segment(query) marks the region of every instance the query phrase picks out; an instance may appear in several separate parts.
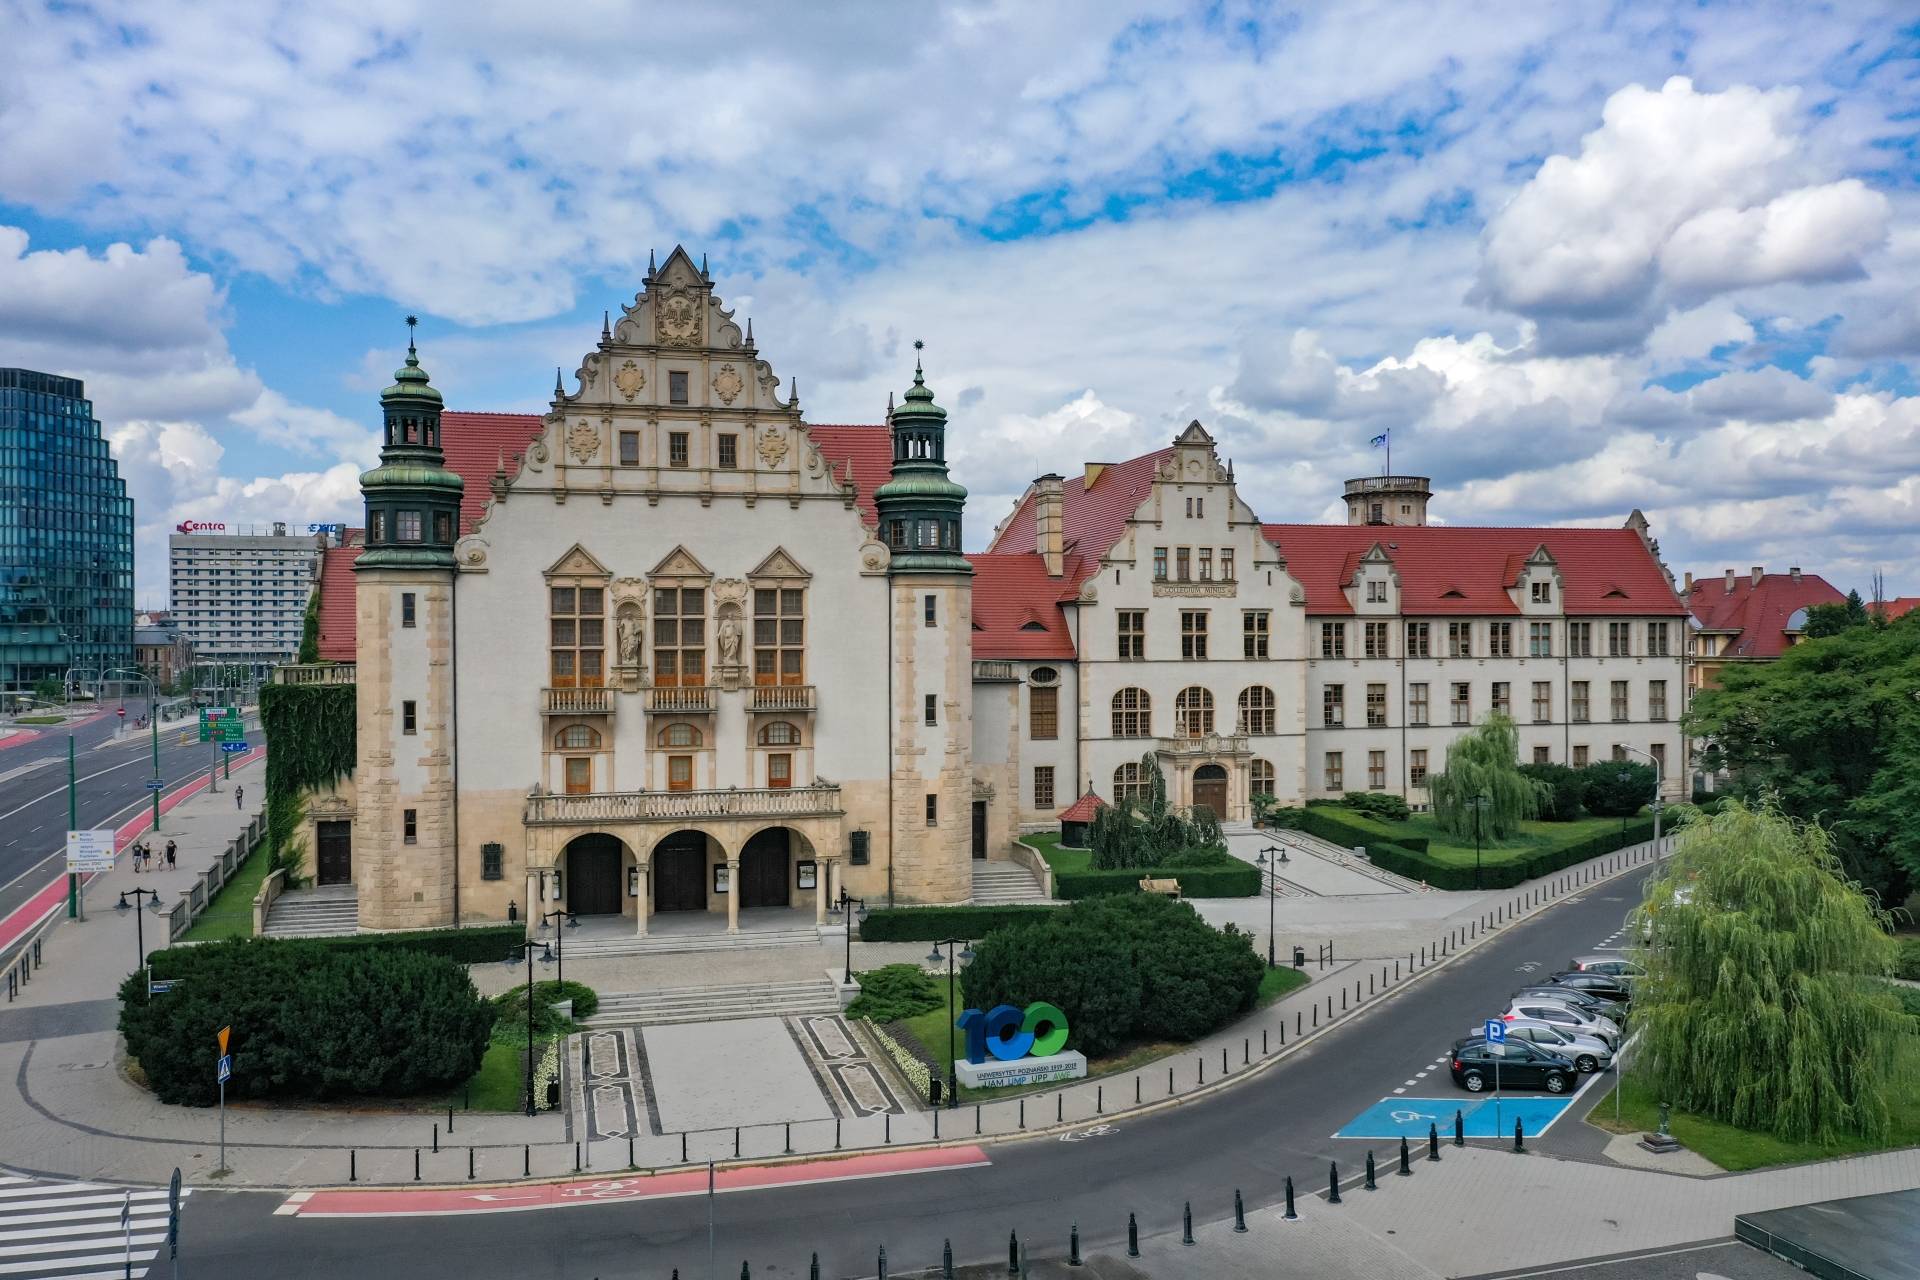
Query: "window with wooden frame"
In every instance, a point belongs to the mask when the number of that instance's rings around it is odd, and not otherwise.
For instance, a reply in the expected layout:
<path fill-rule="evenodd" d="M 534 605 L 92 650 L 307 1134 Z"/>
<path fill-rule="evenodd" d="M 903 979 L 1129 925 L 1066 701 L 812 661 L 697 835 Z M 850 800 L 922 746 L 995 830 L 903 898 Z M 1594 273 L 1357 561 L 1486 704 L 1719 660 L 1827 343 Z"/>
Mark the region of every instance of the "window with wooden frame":
<path fill-rule="evenodd" d="M 1491 622 L 1489 626 L 1489 657 L 1512 657 L 1512 622 Z"/>
<path fill-rule="evenodd" d="M 1664 622 L 1647 623 L 1647 656 L 1669 656 L 1669 624 Z"/>
<path fill-rule="evenodd" d="M 1269 735 L 1276 731 L 1275 725 L 1277 700 L 1273 690 L 1269 687 L 1257 685 L 1242 690 L 1238 697 L 1238 733 Z"/>
<path fill-rule="evenodd" d="M 1429 685 L 1424 682 L 1408 684 L 1408 725 L 1423 726 L 1429 724 Z"/>
<path fill-rule="evenodd" d="M 1384 727 L 1388 723 L 1386 702 L 1387 686 L 1383 683 L 1369 683 L 1366 687 L 1366 722 L 1369 727 Z"/>
<path fill-rule="evenodd" d="M 1663 680 L 1649 681 L 1648 719 L 1652 721 L 1663 721 L 1667 719 L 1667 682 Z"/>
<path fill-rule="evenodd" d="M 669 404 L 684 405 L 689 404 L 689 374 L 685 371 L 669 371 Z"/>
<path fill-rule="evenodd" d="M 792 786 L 792 757 L 790 753 L 769 753 L 767 760 L 767 787 L 772 788 L 787 788 Z"/>
<path fill-rule="evenodd" d="M 597 587 L 550 587 L 550 682 L 554 688 L 595 688 L 604 686 L 604 589 Z"/>
<path fill-rule="evenodd" d="M 1220 548 L 1220 580 L 1230 582 L 1235 580 L 1235 549 L 1230 547 Z"/>
<path fill-rule="evenodd" d="M 1586 768 L 1589 763 L 1589 747 L 1585 745 L 1577 745 L 1572 748 L 1571 767 L 1576 768 Z"/>
<path fill-rule="evenodd" d="M 1386 786 L 1386 752 L 1382 750 L 1373 750 L 1368 752 L 1368 785 L 1370 790 L 1384 790 Z"/>
<path fill-rule="evenodd" d="M 1323 727 L 1344 727 L 1344 684 L 1328 684 L 1323 687 Z"/>
<path fill-rule="evenodd" d="M 1155 581 L 1165 581 L 1168 577 L 1168 547 L 1154 547 L 1153 552 L 1153 576 Z"/>
<path fill-rule="evenodd" d="M 602 744 L 601 736 L 598 731 L 586 725 L 570 725 L 559 731 L 555 736 L 555 750 L 599 749 Z"/>
<path fill-rule="evenodd" d="M 1493 712 L 1503 715 L 1511 716 L 1510 682 L 1497 681 L 1492 683 L 1491 688 L 1490 706 Z"/>
<path fill-rule="evenodd" d="M 1200 547 L 1198 551 L 1198 581 L 1207 582 L 1212 580 L 1213 552 L 1212 547 Z"/>
<path fill-rule="evenodd" d="M 1569 697 L 1571 722 L 1590 722 L 1590 691 L 1591 685 L 1589 681 L 1572 681 L 1570 685 L 1570 693 Z"/>
<path fill-rule="evenodd" d="M 1183 611 L 1181 615 L 1182 647 L 1182 660 L 1204 660 L 1208 658 L 1208 613 L 1204 611 Z"/>
<path fill-rule="evenodd" d="M 776 721 L 762 727 L 758 736 L 759 744 L 763 746 L 799 746 L 803 741 L 798 727 L 790 722 Z"/>
<path fill-rule="evenodd" d="M 1448 623 L 1448 645 L 1447 656 L 1451 658 L 1472 657 L 1472 622 L 1461 621 Z"/>
<path fill-rule="evenodd" d="M 1325 658 L 1345 658 L 1345 623 L 1329 623 L 1321 624 L 1321 636 L 1320 657 Z"/>
<path fill-rule="evenodd" d="M 654 593 L 654 684 L 661 687 L 696 687 L 706 684 L 705 588 L 655 588 Z"/>
<path fill-rule="evenodd" d="M 1123 661 L 1143 660 L 1145 656 L 1145 611 L 1122 610 L 1117 612 L 1118 658 Z"/>
<path fill-rule="evenodd" d="M 565 793 L 570 794 L 585 794 L 591 792 L 591 768 L 592 762 L 590 757 L 569 757 L 565 759 L 564 770 Z"/>
<path fill-rule="evenodd" d="M 1055 766 L 1035 766 L 1033 774 L 1033 808 L 1046 810 L 1055 808 Z"/>
<path fill-rule="evenodd" d="M 1269 657 L 1270 615 L 1268 611 L 1243 611 L 1243 657 L 1250 659 L 1265 659 Z"/>
<path fill-rule="evenodd" d="M 678 468 L 689 467 L 689 432 L 670 432 L 668 437 L 669 445 L 669 465 Z"/>
<path fill-rule="evenodd" d="M 1430 656 L 1430 630 L 1431 624 L 1423 622 L 1408 622 L 1406 629 L 1407 635 L 1406 656 L 1410 658 L 1426 658 Z"/>
<path fill-rule="evenodd" d="M 1344 752 L 1325 752 L 1324 757 L 1324 790 L 1331 792 L 1339 792 L 1344 790 Z"/>
<path fill-rule="evenodd" d="M 1452 724 L 1463 725 L 1471 724 L 1471 684 L 1467 682 L 1450 682 Z"/>
<path fill-rule="evenodd" d="M 1113 795 L 1116 803 L 1131 799 L 1147 799 L 1151 788 L 1150 780 L 1144 778 L 1138 762 L 1128 762 L 1117 767 L 1113 775 Z"/>
<path fill-rule="evenodd" d="M 1112 736 L 1117 738 L 1152 737 L 1150 696 L 1144 689 L 1129 687 L 1117 691 L 1111 702 L 1112 720 L 1111 724 Z"/>
<path fill-rule="evenodd" d="M 1191 553 L 1189 547 L 1176 547 L 1175 552 L 1176 581 L 1183 582 L 1191 581 Z"/>
<path fill-rule="evenodd" d="M 1276 794 L 1276 778 L 1275 767 L 1271 762 L 1261 759 L 1253 759 L 1250 764 L 1250 793 L 1254 795 L 1263 795 L 1272 796 Z"/>
<path fill-rule="evenodd" d="M 1420 787 L 1426 785 L 1428 766 L 1428 753 L 1426 749 L 1414 749 L 1409 752 L 1409 782 L 1411 786 Z"/>
<path fill-rule="evenodd" d="M 1568 656 L 1585 657 L 1592 656 L 1592 622 L 1573 622 L 1567 624 Z"/>
<path fill-rule="evenodd" d="M 1547 723 L 1551 721 L 1552 702 L 1551 697 L 1552 685 L 1550 681 L 1534 681 L 1532 685 L 1532 718 L 1535 723 Z"/>
<path fill-rule="evenodd" d="M 1175 712 L 1176 718 L 1176 733 L 1180 736 L 1192 738 L 1201 737 L 1214 732 L 1214 699 L 1210 691 L 1202 687 L 1194 686 L 1182 690 L 1176 696 Z"/>
<path fill-rule="evenodd" d="M 1611 719 L 1617 722 L 1624 722 L 1630 718 L 1629 707 L 1629 681 L 1611 681 L 1610 697 Z"/>
<path fill-rule="evenodd" d="M 805 683 L 805 591 L 801 588 L 755 588 L 754 593 L 754 684 L 759 685 L 799 685 Z"/>
<path fill-rule="evenodd" d="M 1552 623 L 1535 622 L 1530 624 L 1529 657 L 1552 657 Z"/>
<path fill-rule="evenodd" d="M 628 467 L 638 467 L 640 459 L 639 436 L 638 431 L 621 431 L 619 435 L 619 451 L 620 465 Z"/>
<path fill-rule="evenodd" d="M 1389 658 L 1389 623 L 1383 622 L 1364 622 L 1364 655 L 1369 658 Z"/>
<path fill-rule="evenodd" d="M 676 722 L 662 727 L 657 734 L 658 747 L 667 748 L 702 747 L 705 739 L 700 729 L 690 723 Z"/>
<path fill-rule="evenodd" d="M 1631 624 L 1626 622 L 1608 623 L 1608 656 L 1613 657 L 1631 656 Z"/>
<path fill-rule="evenodd" d="M 689 755 L 676 755 L 668 757 L 668 791 L 689 791 L 693 789 L 693 758 Z"/>
<path fill-rule="evenodd" d="M 1058 699 L 1059 691 L 1057 687 L 1036 688 L 1029 690 L 1029 736 L 1031 740 L 1053 740 L 1058 738 Z"/>
<path fill-rule="evenodd" d="M 730 433 L 722 433 L 717 436 L 717 464 L 720 469 L 738 469 L 738 435 Z"/>

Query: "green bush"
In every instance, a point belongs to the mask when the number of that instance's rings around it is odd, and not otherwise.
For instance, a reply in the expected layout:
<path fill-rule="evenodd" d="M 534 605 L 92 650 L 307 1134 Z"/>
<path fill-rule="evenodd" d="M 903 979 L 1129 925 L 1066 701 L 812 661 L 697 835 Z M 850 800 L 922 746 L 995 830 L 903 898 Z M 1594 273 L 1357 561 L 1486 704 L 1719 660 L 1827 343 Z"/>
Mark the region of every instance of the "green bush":
<path fill-rule="evenodd" d="M 1632 761 L 1609 761 L 1592 762 L 1583 772 L 1586 783 L 1585 806 L 1596 817 L 1633 817 L 1652 801 L 1658 774 L 1653 766 Z"/>
<path fill-rule="evenodd" d="M 1627 823 L 1625 832 L 1607 831 L 1531 857 L 1486 864 L 1481 868 L 1479 882 L 1486 889 L 1506 889 L 1653 837 L 1653 822 L 1651 817 Z M 1469 890 L 1475 888 L 1475 867 L 1441 862 L 1426 854 L 1384 840 L 1365 845 L 1370 861 L 1381 868 L 1443 890 Z"/>
<path fill-rule="evenodd" d="M 1411 810 L 1403 797 L 1389 793 L 1361 792 L 1349 791 L 1342 798 L 1341 803 L 1344 807 L 1364 813 L 1383 821 L 1403 822 L 1411 818 Z"/>
<path fill-rule="evenodd" d="M 527 988 L 524 983 L 493 999 L 494 1021 L 491 1036 L 491 1043 L 523 1050 L 529 1047 L 529 1031 L 533 1044 L 543 1044 L 579 1029 L 575 1020 L 560 1016 L 554 1005 L 571 998 L 575 1003 L 572 1011 L 576 1018 L 590 1017 L 598 1008 L 597 993 L 580 983 L 536 982 L 536 1001 L 530 1027 L 526 999 Z"/>
<path fill-rule="evenodd" d="M 862 992 L 846 1008 L 847 1016 L 883 1023 L 903 1020 L 929 1012 L 944 1005 L 945 996 L 921 967 L 910 963 L 899 963 L 855 974 Z"/>
<path fill-rule="evenodd" d="M 1920 981 L 1920 938 L 1907 937 L 1901 940 L 1901 947 L 1896 964 L 1896 976 L 1909 981 Z"/>
<path fill-rule="evenodd" d="M 518 953 L 525 939 L 524 926 L 514 925 L 451 930 L 364 934 L 297 940 L 307 944 L 333 951 L 402 950 L 441 956 L 461 964 L 499 963 Z M 150 958 L 156 976 L 171 976 L 174 960 L 187 954 L 186 949 L 176 949 L 154 952 Z"/>
<path fill-rule="evenodd" d="M 1167 865 L 1167 859 L 1184 850 L 1195 848 L 1226 848 L 1217 817 L 1209 808 L 1196 805 L 1185 819 L 1168 804 L 1166 782 L 1153 753 L 1147 753 L 1140 761 L 1141 778 L 1147 789 L 1145 796 L 1098 809 L 1087 833 L 1091 867 L 1101 871 L 1136 870 Z"/>
<path fill-rule="evenodd" d="M 872 911 L 859 926 L 858 939 L 865 942 L 933 941 L 950 937 L 979 939 L 996 930 L 1041 922 L 1059 912 L 1057 907 L 1038 905 L 1005 905 L 1001 906 L 972 906 L 885 908 Z"/>
<path fill-rule="evenodd" d="M 236 1098 L 372 1096 L 401 1096 L 451 1088 L 475 1074 L 487 1046 L 496 1013 L 459 965 L 446 957 L 400 948 L 341 950 L 303 940 L 234 939 L 166 952 L 165 976 L 187 979 L 177 991 L 148 999 L 145 972 L 131 975 L 122 986 L 120 1026 L 130 1056 L 139 1061 L 149 1085 L 163 1102 L 203 1106 L 217 1102 L 218 1029 L 232 1027 L 233 1076 L 227 1091 Z"/>
<path fill-rule="evenodd" d="M 1069 1046 L 1091 1057 L 1109 1056 L 1129 1034 L 1140 1013 L 1141 977 L 1127 950 L 1120 943 L 1070 918 L 1071 910 L 1051 913 L 1045 921 L 1031 927 L 996 931 L 977 942 L 975 959 L 961 974 L 961 984 L 966 1006 L 988 1010 L 1002 1003 L 1022 1008 L 1036 1001 L 1050 1002 L 1068 1014 Z"/>
<path fill-rule="evenodd" d="M 1552 789 L 1552 797 L 1540 812 L 1541 819 L 1559 822 L 1573 822 L 1579 820 L 1588 783 L 1583 772 L 1560 764 L 1520 764 L 1519 771 L 1524 776 L 1546 784 Z"/>
<path fill-rule="evenodd" d="M 1054 895 L 1067 901 L 1139 893 L 1139 881 L 1144 878 L 1178 880 L 1183 898 L 1249 897 L 1258 895 L 1263 887 L 1258 867 L 1226 855 L 1231 865 L 1173 866 L 1107 871 L 1055 872 Z"/>

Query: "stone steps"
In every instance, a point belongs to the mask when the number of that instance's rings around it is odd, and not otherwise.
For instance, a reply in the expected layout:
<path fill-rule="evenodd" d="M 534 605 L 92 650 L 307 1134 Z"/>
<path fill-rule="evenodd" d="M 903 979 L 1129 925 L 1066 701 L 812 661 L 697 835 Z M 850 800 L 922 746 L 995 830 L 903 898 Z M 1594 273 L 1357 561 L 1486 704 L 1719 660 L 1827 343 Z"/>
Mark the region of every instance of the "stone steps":
<path fill-rule="evenodd" d="M 342 936 L 357 933 L 359 928 L 356 889 L 350 886 L 335 886 L 285 893 L 277 897 L 269 910 L 263 936 L 285 938 Z"/>
<path fill-rule="evenodd" d="M 773 930 L 744 930 L 738 933 L 725 932 L 672 934 L 651 934 L 645 937 L 634 936 L 568 940 L 563 944 L 569 957 L 593 957 L 668 954 L 819 945 L 821 936 L 816 928 Z"/>
<path fill-rule="evenodd" d="M 590 1027 L 654 1025 L 752 1018 L 839 1014 L 841 1005 L 834 983 L 821 979 L 668 989 L 656 991 L 602 994 L 597 1014 L 583 1023 Z"/>
<path fill-rule="evenodd" d="M 977 905 L 1028 904 L 1046 904 L 1052 901 L 1042 894 L 1039 882 L 1027 868 L 1017 863 L 982 861 L 975 860 L 972 869 L 972 902 Z"/>

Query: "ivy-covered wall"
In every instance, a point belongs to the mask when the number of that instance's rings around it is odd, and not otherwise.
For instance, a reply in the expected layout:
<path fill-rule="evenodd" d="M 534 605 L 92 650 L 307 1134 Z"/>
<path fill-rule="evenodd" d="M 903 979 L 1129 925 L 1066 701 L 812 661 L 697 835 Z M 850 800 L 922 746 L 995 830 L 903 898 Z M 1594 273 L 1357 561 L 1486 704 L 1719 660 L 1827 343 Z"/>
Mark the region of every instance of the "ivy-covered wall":
<path fill-rule="evenodd" d="M 356 686 L 339 684 L 314 685 L 265 685 L 260 692 L 260 714 L 268 750 L 266 766 L 267 834 L 272 869 L 286 868 L 290 879 L 298 878 L 305 848 L 297 836 L 304 817 L 304 796 L 316 789 L 330 786 L 352 773 L 356 757 Z"/>

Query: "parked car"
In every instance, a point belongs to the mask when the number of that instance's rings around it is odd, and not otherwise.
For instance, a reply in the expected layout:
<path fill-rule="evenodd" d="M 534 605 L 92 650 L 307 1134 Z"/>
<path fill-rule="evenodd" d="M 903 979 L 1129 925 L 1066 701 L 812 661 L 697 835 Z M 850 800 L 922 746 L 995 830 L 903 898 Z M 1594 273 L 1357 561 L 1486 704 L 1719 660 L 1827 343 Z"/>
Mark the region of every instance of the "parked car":
<path fill-rule="evenodd" d="M 1609 1066 L 1613 1057 L 1613 1047 L 1596 1035 L 1550 1023 L 1519 1019 L 1507 1023 L 1507 1039 L 1524 1039 L 1571 1059 L 1579 1072 L 1587 1074 Z M 1474 1040 L 1485 1038 L 1482 1032 L 1476 1032 L 1465 1039 Z M 1457 1050 L 1464 1040 L 1455 1043 Z"/>
<path fill-rule="evenodd" d="M 1611 1002 L 1625 1006 L 1631 1001 L 1631 994 L 1627 979 L 1617 976 L 1581 971 L 1562 971 L 1551 976 L 1550 985 L 1570 988 L 1581 991 L 1599 1000 Z"/>
<path fill-rule="evenodd" d="M 1515 999 L 1525 996 L 1550 999 L 1575 1006 L 1624 1026 L 1627 1018 L 1627 1005 L 1602 999 L 1573 987 L 1550 984 L 1538 984 L 1521 988 L 1514 993 Z"/>
<path fill-rule="evenodd" d="M 1577 1073 L 1572 1061 L 1541 1046 L 1524 1041 L 1512 1041 L 1503 1046 L 1505 1053 L 1497 1056 L 1483 1039 L 1458 1045 L 1451 1059 L 1451 1076 L 1456 1085 L 1474 1094 L 1495 1088 L 1540 1088 L 1552 1094 L 1562 1094 L 1572 1088 Z"/>
<path fill-rule="evenodd" d="M 1645 976 L 1645 971 L 1630 961 L 1615 955 L 1589 955 L 1575 957 L 1570 960 L 1567 970 L 1589 973 L 1597 973 L 1620 978 L 1629 979 Z"/>
<path fill-rule="evenodd" d="M 1619 1027 L 1611 1021 L 1588 1013 L 1574 1006 L 1537 998 L 1522 998 L 1517 1000 L 1500 1016 L 1507 1021 L 1523 1020 L 1545 1022 L 1594 1035 L 1617 1049 L 1619 1041 Z"/>

